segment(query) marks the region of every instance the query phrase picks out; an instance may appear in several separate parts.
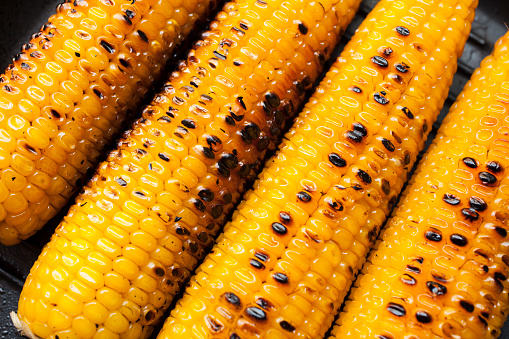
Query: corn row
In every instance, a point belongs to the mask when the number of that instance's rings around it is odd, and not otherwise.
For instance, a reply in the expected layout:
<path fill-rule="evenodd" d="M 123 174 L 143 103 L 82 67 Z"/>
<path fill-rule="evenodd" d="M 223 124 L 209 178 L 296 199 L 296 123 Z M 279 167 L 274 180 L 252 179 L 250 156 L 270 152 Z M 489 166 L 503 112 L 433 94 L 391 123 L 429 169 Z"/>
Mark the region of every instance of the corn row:
<path fill-rule="evenodd" d="M 143 117 L 126 133 L 79 197 L 34 266 L 22 292 L 15 322 L 27 332 L 46 338 L 146 338 L 196 266 L 212 246 L 215 238 L 248 185 L 253 183 L 267 153 L 274 150 L 286 123 L 293 117 L 335 46 L 340 34 L 352 18 L 360 1 L 331 1 L 327 2 L 240 0 L 228 3 L 179 68 L 143 113 Z"/>
<path fill-rule="evenodd" d="M 509 264 L 509 252 L 507 240 L 509 208 L 509 181 L 507 177 L 509 147 L 507 143 L 509 96 L 508 52 L 509 33 L 497 42 L 494 53 L 483 61 L 451 110 L 407 191 L 404 198 L 363 270 L 334 332 L 335 338 L 413 338 L 417 339 L 438 338 L 497 338 L 509 311 L 508 286 Z"/>
<path fill-rule="evenodd" d="M 327 75 L 284 140 L 279 152 L 262 172 L 253 190 L 248 192 L 213 250 L 198 270 L 185 294 L 171 314 L 158 338 L 323 338 L 345 296 L 354 277 L 398 195 L 419 151 L 423 148 L 426 137 L 444 102 L 456 68 L 456 59 L 461 53 L 474 17 L 475 1 L 397 1 L 386 0 L 378 3 Z"/>
<path fill-rule="evenodd" d="M 216 6 L 217 0 L 137 0 L 76 0 L 63 3 L 57 7 L 57 11 L 14 59 L 12 64 L 0 78 L 0 244 L 12 245 L 32 235 L 60 210 L 81 186 L 86 174 L 93 170 L 103 149 L 113 138 L 130 115 L 138 110 L 142 99 L 155 81 L 160 78 L 166 64 L 179 45 L 195 26 L 197 20 L 204 19 L 206 14 Z"/>

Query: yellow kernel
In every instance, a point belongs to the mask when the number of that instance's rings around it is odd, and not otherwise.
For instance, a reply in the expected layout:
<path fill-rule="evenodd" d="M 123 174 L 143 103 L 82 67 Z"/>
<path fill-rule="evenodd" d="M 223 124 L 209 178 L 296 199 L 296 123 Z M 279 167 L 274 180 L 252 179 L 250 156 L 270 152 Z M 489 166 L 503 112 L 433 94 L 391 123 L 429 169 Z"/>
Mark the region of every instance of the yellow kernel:
<path fill-rule="evenodd" d="M 89 286 L 95 289 L 98 289 L 104 286 L 104 278 L 102 274 L 96 271 L 89 267 L 85 266 L 78 271 L 78 278 L 79 278 L 85 283 Z"/>
<path fill-rule="evenodd" d="M 13 214 L 18 214 L 22 212 L 28 208 L 28 202 L 24 196 L 20 193 L 19 192 L 15 192 L 10 194 L 3 204 L 4 207 L 7 212 Z"/>
<path fill-rule="evenodd" d="M 106 287 L 105 287 L 98 290 L 96 296 L 97 300 L 103 305 L 110 310 L 112 310 L 119 309 L 122 303 L 123 299 L 122 294 L 110 288 Z"/>
<path fill-rule="evenodd" d="M 80 315 L 80 316 L 75 317 L 72 322 L 72 328 L 75 332 L 80 334 L 81 337 L 85 339 L 89 339 L 93 337 L 96 332 L 96 328 L 95 323 L 94 323 L 85 317 Z"/>
<path fill-rule="evenodd" d="M 107 309 L 102 304 L 95 300 L 94 300 L 84 304 L 83 309 L 83 315 L 92 322 L 96 324 L 102 324 L 107 318 L 109 313 Z"/>
<path fill-rule="evenodd" d="M 105 286 L 109 287 L 121 293 L 124 293 L 128 291 L 130 284 L 129 280 L 118 273 L 114 272 L 109 272 L 105 274 Z"/>
<path fill-rule="evenodd" d="M 120 274 L 128 279 L 133 279 L 137 277 L 139 269 L 137 265 L 132 261 L 124 257 L 117 257 L 119 258 L 114 259 L 112 266 L 114 271 L 118 272 Z"/>
<path fill-rule="evenodd" d="M 72 317 L 78 316 L 78 315 L 82 313 L 83 303 L 74 298 L 70 295 L 68 293 L 64 293 L 59 299 L 58 304 L 59 309 L 66 314 Z"/>
<path fill-rule="evenodd" d="M 123 333 L 128 330 L 129 326 L 129 322 L 128 321 L 121 313 L 117 311 L 118 312 L 112 312 L 107 319 L 104 325 L 106 328 L 115 333 Z"/>
<path fill-rule="evenodd" d="M 131 245 L 128 245 L 122 248 L 122 255 L 127 258 L 131 260 L 137 265 L 140 267 L 146 264 L 149 260 L 149 254 L 145 251 L 135 246 Z"/>

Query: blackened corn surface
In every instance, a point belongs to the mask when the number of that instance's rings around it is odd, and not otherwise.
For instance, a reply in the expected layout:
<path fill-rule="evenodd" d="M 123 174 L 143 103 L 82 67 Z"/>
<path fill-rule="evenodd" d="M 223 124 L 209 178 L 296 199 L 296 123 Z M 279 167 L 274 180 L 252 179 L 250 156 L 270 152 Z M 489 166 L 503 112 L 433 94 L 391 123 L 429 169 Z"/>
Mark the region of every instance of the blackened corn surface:
<path fill-rule="evenodd" d="M 213 250 L 198 270 L 184 296 L 171 314 L 158 338 L 323 338 L 376 237 L 400 190 L 446 98 L 459 55 L 469 34 L 476 1 L 379 1 L 325 78 L 285 139 L 276 157 L 271 160 L 228 224 Z"/>
<path fill-rule="evenodd" d="M 87 173 L 93 170 L 103 149 L 119 131 L 130 114 L 139 110 L 141 101 L 154 82 L 160 78 L 167 62 L 199 19 L 203 19 L 218 1 L 214 0 L 76 0 L 63 3 L 57 7 L 57 11 L 14 59 L 12 64 L 0 78 L 0 244 L 11 245 L 31 236 L 59 211 L 82 186 Z"/>
<path fill-rule="evenodd" d="M 438 338 L 497 338 L 509 312 L 508 286 L 509 264 L 508 232 L 509 202 L 509 147 L 507 137 L 509 129 L 509 83 L 508 60 L 509 35 L 505 34 L 496 44 L 494 53 L 483 61 L 480 68 L 476 71 L 446 118 L 431 148 L 425 156 L 402 201 L 358 279 L 334 332 L 335 338 L 413 338 L 417 339 Z"/>
<path fill-rule="evenodd" d="M 22 292 L 18 310 L 19 319 L 37 336 L 50 338 L 146 338 L 196 266 L 209 250 L 235 204 L 261 168 L 267 152 L 274 150 L 287 121 L 292 118 L 335 46 L 340 34 L 352 18 L 360 1 L 333 1 L 329 2 L 240 0 L 228 3 L 170 80 L 144 111 L 143 116 L 122 139 L 77 200 L 34 266 Z"/>

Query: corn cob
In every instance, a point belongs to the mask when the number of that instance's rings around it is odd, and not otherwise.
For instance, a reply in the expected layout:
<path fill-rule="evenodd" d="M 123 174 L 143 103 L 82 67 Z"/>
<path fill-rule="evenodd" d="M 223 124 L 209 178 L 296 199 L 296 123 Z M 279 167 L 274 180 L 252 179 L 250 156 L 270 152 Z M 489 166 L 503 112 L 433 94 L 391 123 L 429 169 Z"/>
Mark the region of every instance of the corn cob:
<path fill-rule="evenodd" d="M 283 142 L 279 152 L 262 172 L 252 191 L 248 192 L 213 250 L 198 270 L 185 294 L 167 320 L 157 339 L 172 338 L 323 338 L 347 292 L 353 278 L 396 199 L 425 139 L 445 100 L 456 66 L 456 59 L 463 49 L 474 15 L 475 1 L 387 1 L 380 1 L 370 14 L 327 75 Z"/>
<path fill-rule="evenodd" d="M 509 82 L 508 61 L 509 33 L 497 42 L 494 53 L 483 61 L 480 68 L 474 74 L 445 120 L 433 144 L 425 157 L 381 239 L 362 271 L 351 293 L 351 297 L 333 333 L 335 338 L 411 338 L 415 339 L 438 338 L 497 338 L 509 311 L 508 289 L 509 255 L 507 240 L 509 205 L 507 169 L 509 165 L 509 149 L 506 136 L 509 130 L 507 111 L 509 107 Z"/>
<path fill-rule="evenodd" d="M 87 171 L 92 171 L 104 146 L 110 142 L 131 112 L 138 110 L 142 99 L 153 83 L 160 77 L 164 67 L 178 46 L 194 27 L 198 19 L 203 19 L 208 11 L 215 7 L 217 0 L 137 0 L 76 0 L 63 3 L 57 7 L 57 11 L 16 57 L 0 79 L 0 244 L 11 245 L 31 236 L 61 209 L 81 186 Z"/>
<path fill-rule="evenodd" d="M 287 121 L 294 116 L 307 91 L 316 79 L 339 38 L 339 34 L 351 20 L 360 0 L 326 2 L 239 0 L 227 4 L 200 41 L 143 113 L 143 117 L 124 136 L 79 197 L 32 269 L 21 295 L 15 323 L 27 333 L 47 338 L 146 338 L 198 263 L 212 246 L 219 231 L 247 186 L 252 184 L 267 153 L 274 150 Z"/>

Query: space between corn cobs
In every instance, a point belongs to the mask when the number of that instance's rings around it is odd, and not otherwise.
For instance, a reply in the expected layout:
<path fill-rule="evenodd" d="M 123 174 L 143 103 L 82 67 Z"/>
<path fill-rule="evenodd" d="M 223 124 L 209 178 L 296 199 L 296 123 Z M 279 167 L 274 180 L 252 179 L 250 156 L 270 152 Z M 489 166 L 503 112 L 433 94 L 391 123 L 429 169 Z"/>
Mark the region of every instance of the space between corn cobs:
<path fill-rule="evenodd" d="M 508 190 L 508 147 L 506 137 L 508 129 L 507 109 L 509 101 L 508 62 L 509 33 L 496 43 L 494 52 L 484 60 L 475 72 L 449 113 L 406 192 L 405 196 L 362 271 L 334 331 L 334 337 L 371 338 L 376 335 L 386 338 L 399 338 L 405 335 L 413 335 L 417 338 L 451 337 L 466 338 L 497 338 L 509 311 L 508 288 L 509 261 L 507 244 Z"/>
<path fill-rule="evenodd" d="M 477 1 L 387 1 L 380 1 L 369 15 L 326 76 L 284 140 L 277 154 L 262 172 L 252 191 L 248 192 L 211 253 L 197 271 L 184 295 L 167 320 L 158 338 L 280 338 L 291 337 L 322 338 L 330 325 L 349 288 L 355 274 L 361 267 L 414 162 L 446 98 L 459 57 L 469 33 Z"/>
<path fill-rule="evenodd" d="M 180 1 L 158 1 L 154 0 L 122 1 L 81 0 L 58 5 L 57 10 L 23 48 L 0 78 L 0 122 L 0 244 L 12 245 L 30 237 L 62 209 L 81 187 L 83 180 L 95 167 L 105 146 L 109 144 L 133 113 L 139 110 L 146 93 L 160 80 L 168 62 L 182 42 L 216 5 L 217 1 L 202 0 Z"/>
<path fill-rule="evenodd" d="M 212 246 L 228 215 L 247 187 L 252 184 L 267 154 L 275 149 L 286 123 L 295 116 L 307 90 L 317 78 L 344 30 L 359 6 L 360 0 L 308 2 L 296 0 L 286 1 L 239 0 L 226 4 L 214 21 L 161 91 L 143 111 L 143 115 L 123 137 L 78 198 L 33 267 L 21 294 L 17 315 L 13 314 L 14 323 L 32 337 L 57 338 L 146 338 L 196 266 Z"/>

